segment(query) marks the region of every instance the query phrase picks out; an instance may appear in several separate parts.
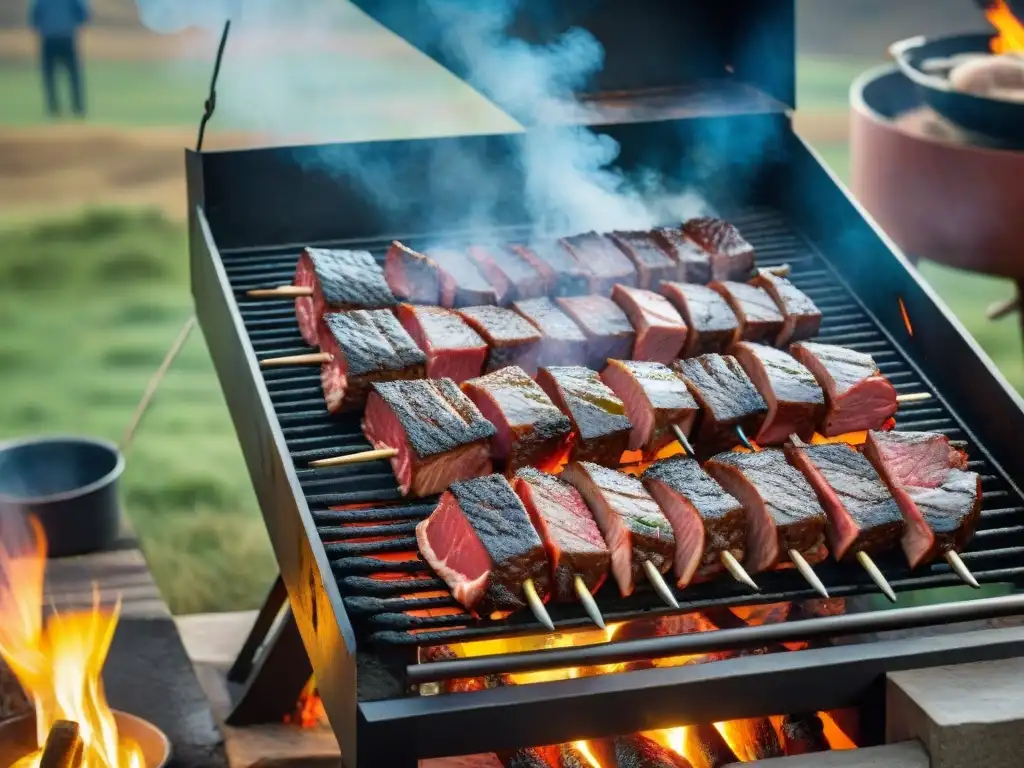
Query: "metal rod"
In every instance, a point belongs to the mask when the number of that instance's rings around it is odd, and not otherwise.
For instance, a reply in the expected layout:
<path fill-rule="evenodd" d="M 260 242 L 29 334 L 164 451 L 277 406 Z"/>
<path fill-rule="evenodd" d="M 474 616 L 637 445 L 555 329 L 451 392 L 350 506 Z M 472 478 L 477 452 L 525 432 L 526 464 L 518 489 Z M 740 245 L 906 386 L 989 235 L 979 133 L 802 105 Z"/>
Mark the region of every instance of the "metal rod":
<path fill-rule="evenodd" d="M 737 424 L 734 428 L 734 430 L 740 442 L 744 447 L 753 452 L 757 450 L 750 442 L 741 426 Z"/>
<path fill-rule="evenodd" d="M 761 592 L 760 588 L 735 557 L 729 550 L 723 550 L 719 553 L 722 564 L 733 577 L 737 581 L 746 585 L 756 592 Z"/>
<path fill-rule="evenodd" d="M 689 457 L 695 457 L 695 452 L 686 435 L 679 426 L 678 424 L 672 424 L 671 427 L 677 439 Z"/>
<path fill-rule="evenodd" d="M 553 622 L 537 592 L 533 579 L 529 578 L 523 583 L 523 589 L 530 608 L 537 620 L 550 631 L 554 631 L 555 627 Z"/>
<path fill-rule="evenodd" d="M 581 576 L 577 575 L 574 578 L 574 587 L 582 605 L 593 622 L 601 629 L 605 629 L 606 625 L 600 610 L 593 596 L 587 587 Z"/>
<path fill-rule="evenodd" d="M 310 461 L 308 466 L 317 468 L 332 467 L 372 461 L 382 459 L 389 459 L 397 455 L 398 451 L 393 448 L 384 448 L 363 451 L 355 453 Z"/>
<path fill-rule="evenodd" d="M 810 565 L 799 551 L 791 548 L 788 552 L 791 560 L 804 578 L 819 594 L 826 598 L 829 598 L 829 594 L 821 581 Z"/>
<path fill-rule="evenodd" d="M 944 554 L 945 559 L 955 573 L 968 585 L 976 589 L 980 589 L 980 585 L 956 551 L 952 550 L 947 550 Z"/>
<path fill-rule="evenodd" d="M 274 288 L 266 289 L 253 289 L 246 292 L 246 297 L 257 298 L 276 298 L 299 297 L 308 297 L 313 295 L 313 288 L 309 286 L 282 285 Z"/>
<path fill-rule="evenodd" d="M 894 603 L 898 601 L 895 593 L 883 574 L 868 554 L 863 551 L 859 551 L 856 555 L 858 561 L 862 566 L 874 582 L 890 601 Z"/>
<path fill-rule="evenodd" d="M 648 578 L 661 599 L 669 606 L 675 609 L 679 609 L 679 604 L 661 574 L 650 560 L 644 560 L 643 567 Z"/>
<path fill-rule="evenodd" d="M 581 666 L 594 666 L 648 659 L 765 647 L 777 643 L 828 639 L 845 636 L 908 629 L 1011 616 L 1024 613 L 1024 593 L 991 598 L 818 618 L 784 623 L 624 641 L 603 644 L 517 653 L 500 654 L 413 665 L 406 667 L 407 683 L 414 684 L 456 678 Z"/>
<path fill-rule="evenodd" d="M 320 352 L 316 353 L 312 353 L 279 357 L 275 358 L 268 358 L 260 361 L 261 368 L 286 366 L 293 365 L 310 365 L 327 363 L 333 361 L 333 356 L 329 353 Z"/>

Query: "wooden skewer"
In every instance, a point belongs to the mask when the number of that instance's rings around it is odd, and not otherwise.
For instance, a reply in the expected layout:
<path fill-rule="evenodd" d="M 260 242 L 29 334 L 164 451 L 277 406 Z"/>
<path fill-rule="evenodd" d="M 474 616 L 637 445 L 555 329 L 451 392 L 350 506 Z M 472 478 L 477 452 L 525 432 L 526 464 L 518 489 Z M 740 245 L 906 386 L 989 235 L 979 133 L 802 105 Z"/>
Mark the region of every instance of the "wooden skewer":
<path fill-rule="evenodd" d="M 529 578 L 523 584 L 523 589 L 530 608 L 537 620 L 550 631 L 554 631 L 555 627 L 553 622 L 537 592 L 533 579 Z"/>
<path fill-rule="evenodd" d="M 873 581 L 891 602 L 897 602 L 897 598 L 895 593 L 877 566 L 868 554 L 863 551 L 859 551 L 856 556 L 858 561 L 866 571 Z"/>
<path fill-rule="evenodd" d="M 1019 310 L 1021 305 L 1021 299 L 1019 295 L 1006 300 L 990 304 L 986 311 L 986 317 L 990 320 L 996 320 L 1013 313 Z"/>
<path fill-rule="evenodd" d="M 790 549 L 788 553 L 791 560 L 804 578 L 819 594 L 826 598 L 830 598 L 827 590 L 810 565 L 799 551 L 795 549 Z"/>
<path fill-rule="evenodd" d="M 277 287 L 268 289 L 254 289 L 246 292 L 246 296 L 252 298 L 277 298 L 300 297 L 307 297 L 313 295 L 313 288 L 309 286 L 282 285 Z"/>
<path fill-rule="evenodd" d="M 746 585 L 756 592 L 760 592 L 761 589 L 731 552 L 727 550 L 722 550 L 719 554 L 723 565 L 733 577 L 737 581 Z"/>
<path fill-rule="evenodd" d="M 606 627 L 604 620 L 596 601 L 584 582 L 581 576 L 577 575 L 574 578 L 574 587 L 582 605 L 593 622 L 601 629 L 605 629 Z"/>
<path fill-rule="evenodd" d="M 268 358 L 260 361 L 260 368 L 287 366 L 290 365 L 306 365 L 321 364 L 333 361 L 333 354 L 322 352 L 288 356 L 276 358 Z"/>
<path fill-rule="evenodd" d="M 679 441 L 685 452 L 691 458 L 695 456 L 695 452 L 687 437 L 680 427 L 676 424 L 672 424 L 671 427 L 678 441 Z"/>
<path fill-rule="evenodd" d="M 734 428 L 735 433 L 743 446 L 752 452 L 756 452 L 757 450 L 750 442 L 741 426 L 737 424 Z"/>
<path fill-rule="evenodd" d="M 918 393 L 912 393 L 896 396 L 897 403 L 906 403 L 924 401 L 931 399 L 932 395 L 926 392 L 920 392 Z"/>
<path fill-rule="evenodd" d="M 64 720 L 58 720 L 53 725 L 48 735 L 39 764 L 39 768 L 77 768 L 81 762 L 84 746 L 80 736 L 78 724 L 72 721 Z"/>
<path fill-rule="evenodd" d="M 643 565 L 646 575 L 660 597 L 666 604 L 675 609 L 681 608 L 661 574 L 650 560 L 645 560 Z"/>
<path fill-rule="evenodd" d="M 956 551 L 952 550 L 947 550 L 944 554 L 945 559 L 955 573 L 968 585 L 976 589 L 981 589 L 980 585 Z"/>
<path fill-rule="evenodd" d="M 372 449 L 351 454 L 320 459 L 309 462 L 309 466 L 318 468 L 339 466 L 366 462 L 381 459 L 388 459 L 397 455 L 397 449 L 391 448 L 383 448 L 379 449 Z"/>
<path fill-rule="evenodd" d="M 759 271 L 763 273 L 766 272 L 782 277 L 788 277 L 791 271 L 791 267 L 789 263 L 785 263 L 777 266 L 764 268 L 760 268 Z"/>

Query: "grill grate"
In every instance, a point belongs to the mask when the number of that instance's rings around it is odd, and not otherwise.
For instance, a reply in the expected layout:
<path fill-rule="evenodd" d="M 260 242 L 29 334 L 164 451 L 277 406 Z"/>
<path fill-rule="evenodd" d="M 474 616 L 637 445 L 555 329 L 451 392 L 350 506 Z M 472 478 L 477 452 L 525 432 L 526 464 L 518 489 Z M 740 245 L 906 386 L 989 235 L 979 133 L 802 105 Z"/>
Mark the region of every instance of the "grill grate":
<path fill-rule="evenodd" d="M 500 621 L 474 621 L 449 595 L 444 585 L 417 556 L 413 528 L 433 510 L 433 499 L 403 500 L 387 460 L 323 469 L 308 468 L 308 461 L 372 448 L 361 433 L 358 416 L 329 417 L 323 401 L 318 368 L 271 368 L 262 372 L 301 485 L 349 615 L 359 634 L 378 644 L 413 645 L 482 638 L 542 630 L 526 610 Z M 828 265 L 777 212 L 761 209 L 730 218 L 755 247 L 759 266 L 791 265 L 791 280 L 814 300 L 824 315 L 818 340 L 870 353 L 900 393 L 935 392 Z M 254 350 L 260 359 L 310 351 L 298 333 L 292 301 L 247 300 L 242 291 L 292 282 L 298 249 L 290 248 L 224 251 L 221 256 Z M 1024 553 L 1024 501 L 1005 478 L 983 458 L 983 451 L 968 443 L 970 467 L 982 475 L 983 501 L 979 530 L 962 557 L 981 583 L 1020 580 L 1024 569 L 1014 567 Z M 730 580 L 721 579 L 676 592 L 683 612 L 724 605 L 803 599 L 816 596 L 794 570 L 757 575 L 763 594 L 755 595 Z M 960 421 L 936 396 L 929 400 L 901 405 L 896 421 L 898 429 L 935 431 L 959 440 L 969 437 Z M 899 552 L 875 559 L 895 589 L 902 590 L 954 585 L 960 582 L 943 561 L 910 573 Z M 627 600 L 619 597 L 611 579 L 596 596 L 607 620 L 625 620 L 664 611 L 662 603 L 646 584 Z M 859 567 L 828 562 L 814 567 L 833 597 L 876 592 L 876 588 Z M 551 605 L 548 610 L 560 629 L 590 624 L 580 606 Z M 370 250 L 381 260 L 390 239 L 344 244 Z"/>

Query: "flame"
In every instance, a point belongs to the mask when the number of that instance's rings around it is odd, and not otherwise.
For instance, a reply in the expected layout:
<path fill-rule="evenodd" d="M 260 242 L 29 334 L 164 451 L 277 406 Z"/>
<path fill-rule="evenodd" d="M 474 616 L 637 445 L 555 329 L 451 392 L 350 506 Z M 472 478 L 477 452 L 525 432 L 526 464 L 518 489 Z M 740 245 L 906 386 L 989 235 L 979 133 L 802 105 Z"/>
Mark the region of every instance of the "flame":
<path fill-rule="evenodd" d="M 28 529 L 9 537 L 7 546 L 0 542 L 0 654 L 35 705 L 38 750 L 16 762 L 14 768 L 36 768 L 40 764 L 42 749 L 51 728 L 58 719 L 77 722 L 83 745 L 81 768 L 144 768 L 144 758 L 137 744 L 119 738 L 115 719 L 106 701 L 101 674 L 120 613 L 120 601 L 111 609 L 101 608 L 98 590 L 94 587 L 92 610 L 52 614 L 44 625 L 42 618 L 44 576 L 47 550 L 44 533 L 38 521 L 31 519 Z M 9 522 L 4 534 L 12 533 Z"/>
<path fill-rule="evenodd" d="M 914 333 L 912 325 L 904 302 L 902 298 L 898 296 L 898 305 L 906 328 L 910 337 L 913 337 Z"/>
<path fill-rule="evenodd" d="M 300 694 L 294 711 L 285 717 L 284 723 L 297 725 L 301 728 L 306 729 L 315 727 L 326 721 L 326 713 L 322 699 L 318 693 L 315 680 L 312 676 Z"/>
<path fill-rule="evenodd" d="M 1003 54 L 1024 52 L 1024 25 L 1015 16 L 1005 0 L 995 0 L 987 5 L 985 15 L 989 22 L 998 30 L 999 34 L 991 39 L 990 45 L 992 52 L 996 54 Z"/>
<path fill-rule="evenodd" d="M 591 768 L 603 768 L 601 763 L 591 750 L 588 741 L 577 741 L 572 744 L 587 761 L 590 767 Z"/>

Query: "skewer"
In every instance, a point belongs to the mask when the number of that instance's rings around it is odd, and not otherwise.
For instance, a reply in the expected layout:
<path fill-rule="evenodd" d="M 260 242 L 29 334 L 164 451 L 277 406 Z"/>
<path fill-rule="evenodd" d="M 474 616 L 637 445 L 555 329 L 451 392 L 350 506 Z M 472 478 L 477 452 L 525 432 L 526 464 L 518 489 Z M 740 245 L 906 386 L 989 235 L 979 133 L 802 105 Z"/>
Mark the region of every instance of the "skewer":
<path fill-rule="evenodd" d="M 944 554 L 945 559 L 952 569 L 963 582 L 976 589 L 981 589 L 980 585 L 956 551 L 952 550 L 947 550 Z"/>
<path fill-rule="evenodd" d="M 722 550 L 719 554 L 723 565 L 733 577 L 736 580 L 748 586 L 753 590 L 757 592 L 761 591 L 759 586 L 745 570 L 740 563 L 730 551 L 726 550 Z"/>
<path fill-rule="evenodd" d="M 268 289 L 254 289 L 246 292 L 246 296 L 252 298 L 277 298 L 300 297 L 308 297 L 313 295 L 313 288 L 309 286 L 282 285 L 277 287 Z"/>
<path fill-rule="evenodd" d="M 603 617 L 597 604 L 592 595 L 586 586 L 581 576 L 577 575 L 574 578 L 574 587 L 582 605 L 593 622 L 601 629 L 605 629 L 606 627 Z"/>
<path fill-rule="evenodd" d="M 911 393 L 897 396 L 896 401 L 899 403 L 906 403 L 924 401 L 931 399 L 932 395 L 927 392 L 921 392 L 917 393 Z"/>
<path fill-rule="evenodd" d="M 737 424 L 734 428 L 736 434 L 742 445 L 749 450 L 753 452 L 757 452 L 757 450 L 751 443 L 745 434 L 741 426 Z"/>
<path fill-rule="evenodd" d="M 333 361 L 333 354 L 322 352 L 311 353 L 265 359 L 260 361 L 260 368 L 287 366 L 290 365 L 306 365 L 321 364 Z"/>
<path fill-rule="evenodd" d="M 381 459 L 388 459 L 397 455 L 397 449 L 391 448 L 382 448 L 380 449 L 372 449 L 351 454 L 320 459 L 309 462 L 309 466 L 317 468 L 339 466 L 357 463 L 361 463 Z"/>
<path fill-rule="evenodd" d="M 826 598 L 830 597 L 825 587 L 810 565 L 799 551 L 791 548 L 788 552 L 790 558 L 800 573 L 811 586 L 821 595 Z"/>
<path fill-rule="evenodd" d="M 645 560 L 643 565 L 646 575 L 658 594 L 666 604 L 675 609 L 681 608 L 663 577 L 650 560 Z"/>
<path fill-rule="evenodd" d="M 785 263 L 777 266 L 764 268 L 760 268 L 759 271 L 763 273 L 767 272 L 780 277 L 788 277 L 791 271 L 791 267 L 789 263 Z"/>
<path fill-rule="evenodd" d="M 537 620 L 550 631 L 556 630 L 554 624 L 537 592 L 533 579 L 529 577 L 523 584 L 523 589 L 530 608 Z"/>
<path fill-rule="evenodd" d="M 897 602 L 897 598 L 895 593 L 877 566 L 868 554 L 863 551 L 859 551 L 856 556 L 858 561 L 866 571 L 873 581 L 891 602 Z"/>
<path fill-rule="evenodd" d="M 672 424 L 671 427 L 677 439 L 683 448 L 686 454 L 692 458 L 695 457 L 695 452 L 687 437 L 680 427 L 676 424 Z"/>

